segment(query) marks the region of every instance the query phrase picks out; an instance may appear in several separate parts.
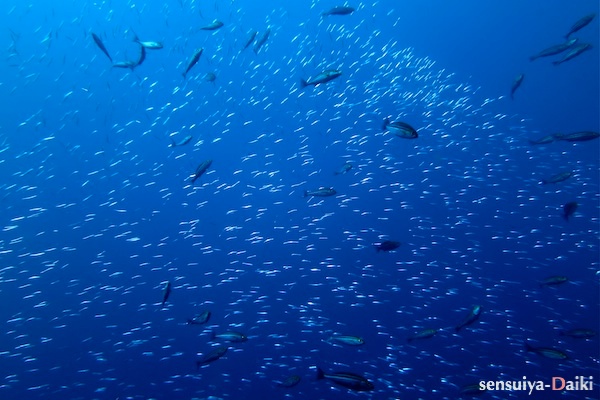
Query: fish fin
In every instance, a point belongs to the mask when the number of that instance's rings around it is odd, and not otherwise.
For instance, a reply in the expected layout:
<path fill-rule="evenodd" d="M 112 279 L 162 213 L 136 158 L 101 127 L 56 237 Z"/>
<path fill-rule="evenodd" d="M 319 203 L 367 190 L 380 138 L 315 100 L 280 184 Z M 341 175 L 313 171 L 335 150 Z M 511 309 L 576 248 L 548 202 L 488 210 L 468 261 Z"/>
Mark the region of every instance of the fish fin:
<path fill-rule="evenodd" d="M 325 374 L 323 370 L 321 368 L 317 367 L 317 380 L 323 379 L 325 378 Z"/>
<path fill-rule="evenodd" d="M 383 130 L 386 130 L 388 125 L 390 124 L 390 122 L 389 118 L 386 117 L 384 120 L 382 127 Z"/>

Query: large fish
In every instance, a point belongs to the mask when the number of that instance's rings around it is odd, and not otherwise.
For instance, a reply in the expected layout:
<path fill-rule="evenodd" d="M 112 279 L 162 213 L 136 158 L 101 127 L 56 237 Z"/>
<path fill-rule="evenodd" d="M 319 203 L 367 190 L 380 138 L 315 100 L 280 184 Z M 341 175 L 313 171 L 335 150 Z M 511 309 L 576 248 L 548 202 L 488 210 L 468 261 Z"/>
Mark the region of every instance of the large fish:
<path fill-rule="evenodd" d="M 327 197 L 336 195 L 338 193 L 332 188 L 321 187 L 315 190 L 305 190 L 304 193 L 304 197 L 314 196 L 315 197 Z"/>
<path fill-rule="evenodd" d="M 213 31 L 218 29 L 224 26 L 224 23 L 218 20 L 214 20 L 213 22 L 208 25 L 199 28 L 200 30 Z"/>
<path fill-rule="evenodd" d="M 412 340 L 421 339 L 427 339 L 432 337 L 439 331 L 436 329 L 425 329 L 423 330 L 408 338 L 407 337 L 407 342 L 409 342 L 409 344 Z"/>
<path fill-rule="evenodd" d="M 570 35 L 578 31 L 589 24 L 595 17 L 596 13 L 592 13 L 585 16 L 580 19 L 571 27 L 569 31 L 565 36 L 568 39 Z"/>
<path fill-rule="evenodd" d="M 279 387 L 287 388 L 291 388 L 295 386 L 300 382 L 301 378 L 300 376 L 296 375 L 291 375 L 284 380 L 280 382 L 276 382 Z"/>
<path fill-rule="evenodd" d="M 359 375 L 353 373 L 347 372 L 341 372 L 330 374 L 325 374 L 321 368 L 317 367 L 317 380 L 323 379 L 327 379 L 338 385 L 357 391 L 369 391 L 374 389 L 374 385 L 369 381 L 365 378 Z"/>
<path fill-rule="evenodd" d="M 167 281 L 163 290 L 163 297 L 161 305 L 163 308 L 168 299 L 171 293 L 172 288 L 171 283 L 170 281 Z"/>
<path fill-rule="evenodd" d="M 185 71 L 182 74 L 185 79 L 187 75 L 187 74 L 191 69 L 192 67 L 196 65 L 200 58 L 202 54 L 204 48 L 200 48 L 195 51 L 187 66 Z"/>
<path fill-rule="evenodd" d="M 574 215 L 578 207 L 578 203 L 573 201 L 574 202 L 570 202 L 566 203 L 563 207 L 563 211 L 562 216 L 566 221 L 568 221 L 570 217 Z"/>
<path fill-rule="evenodd" d="M 467 326 L 478 320 L 481 314 L 482 309 L 480 305 L 475 305 L 471 310 L 469 313 L 461 323 L 455 327 L 455 331 L 457 332 L 461 330 L 462 328 Z"/>
<path fill-rule="evenodd" d="M 193 136 L 192 135 L 188 135 L 184 137 L 184 138 L 177 142 L 171 138 L 171 142 L 173 142 L 168 146 L 171 147 L 176 147 L 183 146 L 187 144 L 192 140 Z"/>
<path fill-rule="evenodd" d="M 387 240 L 375 245 L 376 250 L 377 252 L 382 251 L 386 252 L 394 250 L 400 247 L 401 243 L 397 241 L 395 241 Z"/>
<path fill-rule="evenodd" d="M 567 282 L 568 282 L 568 277 L 560 275 L 555 275 L 557 276 L 551 276 L 547 278 L 546 278 L 540 283 L 540 287 L 551 286 L 555 286 L 563 284 Z"/>
<path fill-rule="evenodd" d="M 312 79 L 306 80 L 301 78 L 301 87 L 303 88 L 310 85 L 315 86 L 321 84 L 326 83 L 342 75 L 342 72 L 338 70 L 326 70 L 316 76 Z"/>
<path fill-rule="evenodd" d="M 586 51 L 591 49 L 593 45 L 586 43 L 582 43 L 577 45 L 572 46 L 568 52 L 564 55 L 564 57 L 559 60 L 553 62 L 554 65 L 558 65 L 572 59 Z"/>
<path fill-rule="evenodd" d="M 227 353 L 228 348 L 224 346 L 221 346 L 214 349 L 196 361 L 196 365 L 198 369 L 201 365 L 205 365 L 208 364 L 217 360 L 223 356 Z"/>
<path fill-rule="evenodd" d="M 254 41 L 258 33 L 257 31 L 253 31 L 247 40 L 243 48 L 243 50 L 247 49 Z"/>
<path fill-rule="evenodd" d="M 95 43 L 102 52 L 107 56 L 111 63 L 113 63 L 112 57 L 110 55 L 107 50 L 102 41 L 96 34 L 92 33 L 91 34 L 93 39 Z"/>
<path fill-rule="evenodd" d="M 190 325 L 201 325 L 207 323 L 209 320 L 211 315 L 210 311 L 206 310 L 201 313 L 201 314 L 197 315 L 190 319 L 187 319 L 187 324 Z"/>
<path fill-rule="evenodd" d="M 201 176 L 204 174 L 211 165 L 213 160 L 209 159 L 199 164 L 195 171 L 195 172 L 191 177 L 190 179 L 192 184 Z"/>
<path fill-rule="evenodd" d="M 533 352 L 543 357 L 551 359 L 556 359 L 563 360 L 569 358 L 562 350 L 554 349 L 556 348 L 535 347 L 526 342 L 525 343 L 525 347 L 527 352 Z"/>
<path fill-rule="evenodd" d="M 255 52 L 256 55 L 266 42 L 268 38 L 270 35 L 271 30 L 269 29 L 267 29 L 259 39 L 258 39 L 253 48 L 254 54 Z"/>
<path fill-rule="evenodd" d="M 556 140 L 560 140 L 572 142 L 586 141 L 595 139 L 600 137 L 600 133 L 596 132 L 588 131 L 580 131 L 582 132 L 577 132 L 566 134 L 555 134 L 554 137 Z"/>
<path fill-rule="evenodd" d="M 519 74 L 514 80 L 511 88 L 511 92 L 510 95 L 511 99 L 514 99 L 514 94 L 516 91 L 521 85 L 524 79 L 524 74 Z"/>
<path fill-rule="evenodd" d="M 540 182 L 544 184 L 557 183 L 564 181 L 571 177 L 574 174 L 570 171 L 566 171 L 554 175 L 546 179 L 544 179 Z"/>
<path fill-rule="evenodd" d="M 390 122 L 389 118 L 385 118 L 383 125 L 383 129 L 388 131 L 401 138 L 414 139 L 418 138 L 418 133 L 415 128 L 408 124 L 400 121 L 394 122 Z"/>
<path fill-rule="evenodd" d="M 211 340 L 216 340 L 218 339 L 226 341 L 235 343 L 239 343 L 244 342 L 248 340 L 247 336 L 243 334 L 238 332 L 230 331 L 218 334 L 213 331 L 211 333 Z"/>
<path fill-rule="evenodd" d="M 146 57 L 146 53 L 145 48 L 144 46 L 140 46 L 140 55 L 138 59 L 139 60 L 133 61 L 134 60 L 122 61 L 113 63 L 113 67 L 118 68 L 127 68 L 132 70 L 132 72 L 135 68 L 143 63 Z"/>
<path fill-rule="evenodd" d="M 342 344 L 352 346 L 359 346 L 364 344 L 365 343 L 363 338 L 357 336 L 347 335 L 333 335 L 327 340 L 329 343 L 336 344 Z"/>
<path fill-rule="evenodd" d="M 533 145 L 538 145 L 551 143 L 557 140 L 556 134 L 550 134 L 552 135 L 547 135 L 539 139 L 531 139 L 530 138 L 529 143 Z"/>
<path fill-rule="evenodd" d="M 352 7 L 344 6 L 336 6 L 326 11 L 321 14 L 322 16 L 337 15 L 348 15 L 354 12 L 356 10 Z"/>
<path fill-rule="evenodd" d="M 139 44 L 144 48 L 149 49 L 161 49 L 163 48 L 163 44 L 159 42 L 151 41 L 141 41 L 135 33 L 134 34 L 134 42 L 138 43 Z"/>
<path fill-rule="evenodd" d="M 565 331 L 561 331 L 560 334 L 561 336 L 565 336 L 578 339 L 590 339 L 596 336 L 597 332 L 595 330 L 583 328 L 579 328 L 577 329 L 573 329 Z"/>
<path fill-rule="evenodd" d="M 541 51 L 535 55 L 530 57 L 530 61 L 533 61 L 538 58 L 550 56 L 559 54 L 565 51 L 571 47 L 577 42 L 578 38 L 570 39 L 563 43 L 549 47 Z"/>

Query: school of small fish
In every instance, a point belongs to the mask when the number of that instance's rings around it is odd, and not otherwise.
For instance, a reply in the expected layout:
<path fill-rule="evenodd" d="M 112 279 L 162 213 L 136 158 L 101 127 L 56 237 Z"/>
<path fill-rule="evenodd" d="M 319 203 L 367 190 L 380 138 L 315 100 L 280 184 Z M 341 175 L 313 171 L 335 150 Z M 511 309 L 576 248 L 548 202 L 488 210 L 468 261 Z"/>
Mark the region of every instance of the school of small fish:
<path fill-rule="evenodd" d="M 547 371 L 589 373 L 597 367 L 597 326 L 585 324 L 598 309 L 598 163 L 580 155 L 597 145 L 600 134 L 585 127 L 532 139 L 525 120 L 501 112 L 507 100 L 516 103 L 528 84 L 523 73 L 515 78 L 508 97 L 487 98 L 394 37 L 384 38 L 375 22 L 394 24 L 376 6 L 305 2 L 307 19 L 293 27 L 290 16 L 279 7 L 258 21 L 232 2 L 215 1 L 212 7 L 190 0 L 169 3 L 129 3 L 129 11 L 113 12 L 111 1 L 76 6 L 51 33 L 35 32 L 48 54 L 66 43 L 71 53 L 50 59 L 30 50 L 21 34 L 11 30 L 7 59 L 19 83 L 10 93 L 20 97 L 33 90 L 53 93 L 27 111 L 12 110 L 18 126 L 1 126 L 0 143 L 4 213 L 0 243 L 0 289 L 6 306 L 0 313 L 4 328 L 0 360 L 5 368 L 0 380 L 0 398 L 62 398 L 79 399 L 206 398 L 258 398 L 265 390 L 276 398 L 344 398 L 364 391 L 369 398 L 456 398 L 482 394 L 478 380 L 519 379 Z M 532 55 L 530 61 L 556 56 L 554 70 L 594 48 L 574 36 L 596 20 L 591 13 L 565 29 L 564 41 Z M 172 25 L 142 21 L 147 7 L 158 7 Z M 83 10 L 98 19 L 82 34 Z M 495 354 L 512 354 L 511 364 L 496 363 Z M 194 15 L 198 24 L 188 26 L 179 15 Z M 568 316 L 554 308 L 555 302 L 573 310 Z M 523 283 L 519 270 L 538 278 Z M 569 265 L 575 255 L 590 265 Z M 134 32 L 125 15 L 138 17 Z M 355 34 L 368 26 L 370 37 Z M 18 15 L 17 5 L 7 15 Z"/>

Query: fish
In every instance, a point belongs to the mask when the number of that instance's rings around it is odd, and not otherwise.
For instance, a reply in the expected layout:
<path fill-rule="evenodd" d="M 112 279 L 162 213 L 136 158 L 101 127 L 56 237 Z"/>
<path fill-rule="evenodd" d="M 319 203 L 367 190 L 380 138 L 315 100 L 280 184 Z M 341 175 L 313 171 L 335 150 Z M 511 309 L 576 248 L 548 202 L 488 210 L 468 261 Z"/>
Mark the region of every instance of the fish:
<path fill-rule="evenodd" d="M 187 74 L 191 69 L 199 60 L 202 54 L 204 48 L 200 48 L 195 51 L 187 65 L 185 72 L 182 74 L 185 79 L 187 75 Z"/>
<path fill-rule="evenodd" d="M 271 30 L 269 29 L 267 29 L 259 39 L 258 39 L 253 48 L 254 53 L 257 54 L 258 52 L 266 42 L 270 34 Z"/>
<path fill-rule="evenodd" d="M 218 334 L 213 331 L 211 333 L 211 340 L 215 340 L 217 339 L 224 340 L 230 342 L 239 343 L 247 341 L 248 339 L 244 334 L 237 332 L 231 331 Z"/>
<path fill-rule="evenodd" d="M 425 329 L 418 332 L 414 335 L 408 338 L 407 337 L 407 342 L 409 342 L 409 344 L 412 340 L 421 339 L 427 339 L 433 337 L 438 331 L 438 329 Z"/>
<path fill-rule="evenodd" d="M 161 42 L 149 41 L 141 41 L 135 33 L 134 36 L 134 42 L 138 43 L 141 46 L 146 49 L 150 49 L 154 50 L 163 49 L 163 45 Z"/>
<path fill-rule="evenodd" d="M 543 357 L 551 359 L 556 359 L 563 360 L 568 358 L 565 352 L 558 349 L 553 348 L 539 347 L 535 347 L 531 345 L 527 342 L 525 342 L 525 347 L 527 352 L 533 352 Z"/>
<path fill-rule="evenodd" d="M 254 41 L 258 33 L 258 31 L 253 31 L 250 35 L 243 48 L 242 51 L 248 48 Z"/>
<path fill-rule="evenodd" d="M 594 19 L 596 15 L 594 12 L 583 17 L 574 23 L 567 34 L 564 36 L 568 39 L 570 35 L 578 31 L 586 26 Z"/>
<path fill-rule="evenodd" d="M 190 319 L 187 319 L 187 324 L 190 325 L 200 325 L 204 324 L 208 322 L 211 316 L 211 312 L 207 310 L 206 310 Z"/>
<path fill-rule="evenodd" d="M 177 142 L 171 138 L 171 144 L 169 144 L 169 147 L 176 147 L 183 146 L 187 144 L 192 140 L 193 136 L 192 135 L 188 135 L 184 137 L 184 138 Z"/>
<path fill-rule="evenodd" d="M 198 29 L 200 30 L 213 31 L 218 29 L 224 26 L 224 23 L 218 20 L 214 20 L 213 22 L 208 25 L 204 26 Z"/>
<path fill-rule="evenodd" d="M 195 171 L 195 172 L 190 178 L 190 180 L 192 184 L 201 176 L 206 172 L 211 165 L 213 160 L 209 159 L 199 164 Z"/>
<path fill-rule="evenodd" d="M 394 250 L 400 247 L 401 243 L 397 241 L 395 241 L 387 240 L 375 245 L 376 250 L 377 252 L 381 251 L 385 251 L 385 252 L 389 251 Z"/>
<path fill-rule="evenodd" d="M 116 68 L 131 69 L 133 70 L 138 64 L 136 61 L 119 61 L 121 62 L 117 62 L 113 63 L 112 67 Z"/>
<path fill-rule="evenodd" d="M 210 72 L 209 72 L 204 75 L 203 79 L 208 82 L 214 82 L 216 79 L 216 75 L 214 73 Z"/>
<path fill-rule="evenodd" d="M 301 378 L 299 375 L 291 375 L 284 380 L 280 382 L 277 383 L 277 386 L 287 388 L 291 388 L 295 386 L 300 382 Z"/>
<path fill-rule="evenodd" d="M 365 344 L 363 338 L 357 336 L 343 335 L 332 335 L 327 341 L 336 344 L 343 344 L 353 346 L 357 346 Z"/>
<path fill-rule="evenodd" d="M 345 6 L 336 6 L 326 11 L 321 14 L 323 17 L 331 15 L 348 15 L 354 12 L 356 8 Z"/>
<path fill-rule="evenodd" d="M 144 46 L 140 46 L 140 55 L 138 59 L 139 60 L 133 61 L 132 60 L 117 62 L 113 63 L 112 67 L 121 68 L 128 68 L 132 70 L 132 72 L 135 68 L 143 63 L 146 57 L 146 53 L 145 48 Z"/>
<path fill-rule="evenodd" d="M 563 209 L 562 217 L 567 221 L 568 221 L 570 217 L 574 215 L 578 207 L 578 203 L 573 201 L 574 202 L 569 202 L 564 205 L 563 205 L 562 209 Z"/>
<path fill-rule="evenodd" d="M 418 138 L 418 132 L 410 125 L 406 123 L 402 122 L 390 122 L 389 118 L 385 118 L 383 125 L 383 130 L 386 130 L 401 138 L 414 139 Z"/>
<path fill-rule="evenodd" d="M 172 290 L 172 286 L 170 281 L 167 281 L 163 290 L 163 297 L 161 305 L 161 307 L 164 307 L 165 304 L 169 298 Z"/>
<path fill-rule="evenodd" d="M 480 305 L 475 305 L 471 310 L 469 313 L 461 323 L 455 327 L 455 331 L 458 332 L 464 327 L 465 327 L 473 323 L 478 320 L 481 314 L 482 308 Z"/>
<path fill-rule="evenodd" d="M 94 33 L 91 33 L 93 39 L 96 44 L 101 51 L 107 56 L 111 63 L 113 63 L 113 60 L 103 43 L 101 39 Z"/>
<path fill-rule="evenodd" d="M 304 197 L 312 196 L 317 197 L 327 197 L 336 195 L 338 193 L 332 188 L 321 187 L 315 190 L 305 190 L 304 193 Z"/>
<path fill-rule="evenodd" d="M 317 367 L 317 380 L 326 379 L 330 380 L 334 383 L 341 386 L 357 391 L 369 391 L 374 389 L 374 385 L 369 381 L 365 378 L 359 375 L 353 373 L 347 372 L 339 372 L 331 374 L 325 374 L 321 368 Z"/>
<path fill-rule="evenodd" d="M 600 137 L 600 133 L 596 132 L 588 131 L 582 131 L 566 134 L 555 134 L 554 136 L 556 140 L 560 140 L 572 142 L 588 141 L 591 140 L 596 139 Z"/>
<path fill-rule="evenodd" d="M 514 80 L 511 88 L 511 92 L 510 95 L 511 99 L 514 99 L 514 94 L 516 91 L 521 85 L 524 79 L 524 74 L 519 74 Z"/>
<path fill-rule="evenodd" d="M 548 178 L 541 181 L 542 184 L 557 183 L 564 181 L 571 177 L 574 174 L 570 171 L 566 171 L 554 175 Z"/>
<path fill-rule="evenodd" d="M 569 60 L 570 60 L 586 51 L 591 49 L 592 45 L 588 43 L 580 43 L 582 44 L 575 45 L 571 47 L 569 51 L 565 54 L 563 58 L 559 60 L 553 62 L 554 65 L 558 65 Z"/>
<path fill-rule="evenodd" d="M 546 57 L 559 54 L 565 51 L 571 47 L 577 42 L 578 38 L 574 38 L 568 40 L 563 43 L 549 47 L 541 51 L 535 55 L 530 57 L 530 61 L 536 60 L 537 58 Z"/>
<path fill-rule="evenodd" d="M 545 279 L 540 283 L 540 287 L 549 286 L 556 286 L 568 282 L 568 277 L 564 276 L 556 275 L 558 276 L 551 276 Z"/>
<path fill-rule="evenodd" d="M 198 360 L 197 359 L 196 364 L 197 370 L 201 365 L 205 365 L 215 361 L 224 356 L 227 352 L 228 348 L 224 346 L 220 346 L 213 349 L 213 350 L 206 354 Z"/>
<path fill-rule="evenodd" d="M 334 172 L 334 175 L 339 175 L 344 174 L 351 170 L 353 166 L 352 165 L 352 164 L 348 162 L 344 164 L 338 171 Z"/>
<path fill-rule="evenodd" d="M 539 139 L 534 140 L 530 139 L 529 142 L 530 144 L 534 145 L 538 145 L 551 143 L 558 139 L 556 137 L 557 134 L 550 134 L 552 135 L 547 135 Z"/>
<path fill-rule="evenodd" d="M 596 336 L 597 332 L 596 331 L 591 329 L 580 328 L 578 329 L 574 329 L 563 331 L 560 332 L 560 335 L 578 339 L 590 339 Z"/>
<path fill-rule="evenodd" d="M 301 87 L 304 88 L 310 85 L 315 86 L 325 83 L 337 78 L 342 75 L 342 72 L 338 70 L 325 70 L 316 76 L 312 79 L 306 80 L 301 78 Z"/>

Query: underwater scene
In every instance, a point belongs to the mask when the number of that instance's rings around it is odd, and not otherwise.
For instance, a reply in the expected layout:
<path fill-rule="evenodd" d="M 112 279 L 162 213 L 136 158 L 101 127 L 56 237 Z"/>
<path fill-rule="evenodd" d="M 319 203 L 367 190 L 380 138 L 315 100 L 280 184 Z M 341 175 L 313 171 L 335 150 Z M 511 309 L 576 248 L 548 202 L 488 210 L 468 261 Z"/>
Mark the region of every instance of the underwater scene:
<path fill-rule="evenodd" d="M 600 33 L 597 1 L 492 1 L 294 0 L 286 2 L 235 0 L 100 0 L 28 1 L 4 0 L 0 6 L 0 99 L 0 160 L 2 216 L 0 223 L 0 399 L 96 400 L 201 399 L 375 399 L 600 399 L 600 202 Z"/>

